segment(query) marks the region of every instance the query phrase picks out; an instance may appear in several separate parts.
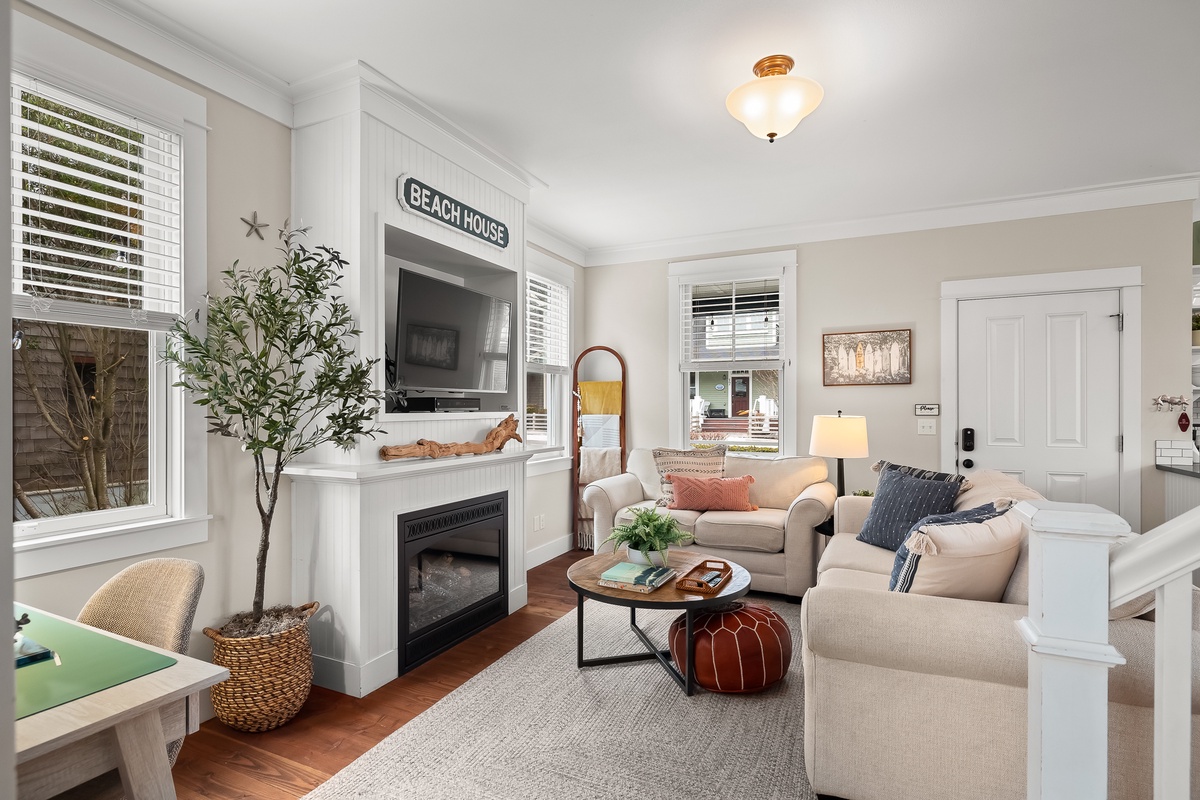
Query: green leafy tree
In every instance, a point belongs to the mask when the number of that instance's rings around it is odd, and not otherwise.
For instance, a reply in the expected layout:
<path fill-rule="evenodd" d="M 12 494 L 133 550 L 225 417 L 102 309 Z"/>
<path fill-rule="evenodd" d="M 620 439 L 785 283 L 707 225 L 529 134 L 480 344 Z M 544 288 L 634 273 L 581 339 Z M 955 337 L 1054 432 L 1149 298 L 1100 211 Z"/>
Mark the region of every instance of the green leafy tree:
<path fill-rule="evenodd" d="M 372 436 L 379 431 L 372 426 L 381 394 L 372 387 L 371 374 L 377 359 L 358 359 L 351 343 L 358 335 L 348 307 L 336 293 L 346 264 L 338 252 L 321 246 L 311 252 L 297 240 L 305 231 L 288 231 L 280 230 L 282 262 L 275 266 L 239 269 L 237 262 L 223 273 L 224 296 L 207 296 L 207 333 L 198 316 L 175 323 L 164 358 L 179 370 L 177 384 L 194 394 L 194 402 L 206 408 L 211 425 L 209 432 L 238 439 L 254 460 L 255 496 L 261 527 L 253 608 L 254 621 L 262 618 L 266 562 L 281 473 L 294 458 L 329 442 L 344 449 L 352 449 L 360 435 Z"/>

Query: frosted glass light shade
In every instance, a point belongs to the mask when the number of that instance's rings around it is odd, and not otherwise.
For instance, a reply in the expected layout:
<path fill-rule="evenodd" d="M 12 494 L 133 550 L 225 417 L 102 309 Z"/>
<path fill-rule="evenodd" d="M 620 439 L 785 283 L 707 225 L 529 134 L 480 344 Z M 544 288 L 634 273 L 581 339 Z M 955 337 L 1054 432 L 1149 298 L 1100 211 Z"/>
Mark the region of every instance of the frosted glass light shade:
<path fill-rule="evenodd" d="M 732 116 L 742 122 L 753 135 L 771 141 L 790 132 L 819 105 L 823 98 L 823 88 L 816 82 L 805 77 L 786 75 L 768 75 L 763 77 L 758 77 L 734 89 L 728 96 L 726 102 L 727 109 Z"/>
<path fill-rule="evenodd" d="M 816 415 L 813 419 L 812 431 L 809 451 L 811 455 L 832 458 L 864 458 L 869 455 L 866 423 L 865 416 L 848 416 Z"/>

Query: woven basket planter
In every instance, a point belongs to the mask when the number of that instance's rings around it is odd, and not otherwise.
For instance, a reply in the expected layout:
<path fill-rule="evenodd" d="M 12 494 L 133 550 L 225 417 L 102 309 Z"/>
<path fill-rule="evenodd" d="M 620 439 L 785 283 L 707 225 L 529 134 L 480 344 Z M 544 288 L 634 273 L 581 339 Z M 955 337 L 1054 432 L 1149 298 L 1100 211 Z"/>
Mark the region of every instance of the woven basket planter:
<path fill-rule="evenodd" d="M 311 647 L 307 620 L 318 610 L 319 603 L 311 602 L 296 608 L 305 613 L 305 621 L 282 632 L 243 638 L 226 638 L 215 629 L 204 627 L 204 633 L 214 641 L 213 663 L 229 669 L 230 679 L 211 687 L 211 698 L 216 716 L 225 724 L 238 730 L 249 732 L 264 732 L 283 725 L 296 715 L 309 696 L 313 676 Z"/>

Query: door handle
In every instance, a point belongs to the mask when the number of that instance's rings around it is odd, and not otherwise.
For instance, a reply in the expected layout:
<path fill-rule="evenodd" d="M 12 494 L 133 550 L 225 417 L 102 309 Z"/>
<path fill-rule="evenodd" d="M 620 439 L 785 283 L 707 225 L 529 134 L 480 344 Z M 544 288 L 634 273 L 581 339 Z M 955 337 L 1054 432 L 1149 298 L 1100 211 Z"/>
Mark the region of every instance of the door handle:
<path fill-rule="evenodd" d="M 975 446 L 975 430 L 972 428 L 966 427 L 962 429 L 960 444 L 961 451 L 968 452 L 973 451 Z"/>

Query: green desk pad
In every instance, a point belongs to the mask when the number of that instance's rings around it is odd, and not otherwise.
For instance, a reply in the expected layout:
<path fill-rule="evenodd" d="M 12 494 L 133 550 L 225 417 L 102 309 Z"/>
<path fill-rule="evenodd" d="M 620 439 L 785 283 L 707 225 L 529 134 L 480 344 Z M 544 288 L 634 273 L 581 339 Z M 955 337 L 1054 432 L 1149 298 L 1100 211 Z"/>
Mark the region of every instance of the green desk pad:
<path fill-rule="evenodd" d="M 20 719 L 165 668 L 176 663 L 175 659 L 47 615 L 33 608 L 14 603 L 15 617 L 27 612 L 31 621 L 21 632 L 57 654 L 57 660 L 48 660 L 24 666 L 16 670 L 16 719 Z"/>

